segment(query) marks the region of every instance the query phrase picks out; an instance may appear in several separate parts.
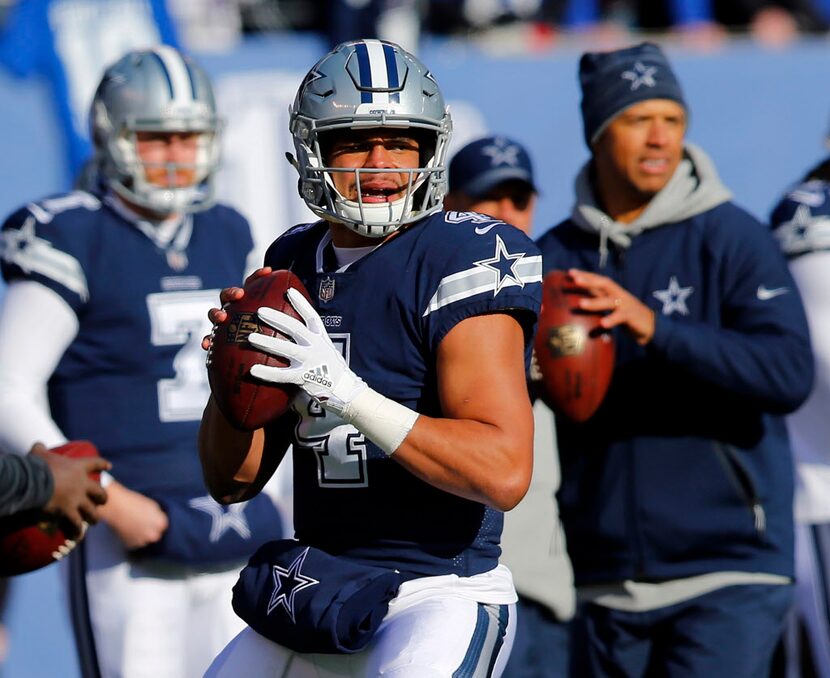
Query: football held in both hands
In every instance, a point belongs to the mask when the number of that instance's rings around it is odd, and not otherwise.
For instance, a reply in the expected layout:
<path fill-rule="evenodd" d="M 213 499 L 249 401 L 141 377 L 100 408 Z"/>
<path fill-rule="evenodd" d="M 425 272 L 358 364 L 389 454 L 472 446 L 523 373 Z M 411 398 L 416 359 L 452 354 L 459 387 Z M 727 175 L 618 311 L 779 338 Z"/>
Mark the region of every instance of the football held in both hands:
<path fill-rule="evenodd" d="M 271 307 L 303 322 L 301 318 L 288 300 L 286 293 L 289 288 L 294 287 L 310 300 L 304 285 L 294 273 L 286 270 L 278 270 L 249 282 L 244 288 L 245 293 L 242 298 L 227 305 L 228 319 L 215 328 L 207 360 L 209 383 L 216 403 L 223 414 L 237 429 L 251 431 L 260 428 L 276 419 L 287 411 L 297 390 L 296 386 L 288 385 L 282 386 L 258 380 L 250 374 L 251 366 L 258 364 L 277 367 L 288 367 L 288 360 L 261 351 L 249 343 L 248 336 L 254 332 L 270 336 L 279 336 L 278 332 L 260 320 L 256 311 L 261 307 Z"/>
<path fill-rule="evenodd" d="M 555 270 L 547 274 L 543 282 L 543 300 L 534 348 L 548 402 L 554 410 L 577 422 L 584 422 L 594 414 L 604 399 L 612 377 L 615 357 L 615 347 L 611 334 L 599 325 L 602 314 L 579 310 L 579 299 L 588 293 L 576 286 L 565 271 Z"/>

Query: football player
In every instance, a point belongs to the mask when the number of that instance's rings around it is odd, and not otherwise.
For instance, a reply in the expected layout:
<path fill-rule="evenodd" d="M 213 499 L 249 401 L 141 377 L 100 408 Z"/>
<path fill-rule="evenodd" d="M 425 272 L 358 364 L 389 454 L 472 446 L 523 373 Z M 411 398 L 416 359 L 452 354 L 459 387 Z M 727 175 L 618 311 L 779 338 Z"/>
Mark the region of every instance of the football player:
<path fill-rule="evenodd" d="M 827 230 L 830 219 L 830 158 L 824 158 L 819 164 L 809 170 L 804 178 L 784 195 L 771 213 L 770 221 L 805 305 L 816 369 L 814 387 L 806 403 L 787 419 L 796 469 L 795 516 L 795 602 L 785 635 L 788 675 L 798 675 L 799 669 L 805 675 L 830 676 L 830 448 L 827 443 L 830 438 L 830 421 L 827 416 L 830 399 L 830 318 L 828 314 L 830 245 Z M 769 298 L 782 294 L 773 287 L 764 293 Z"/>
<path fill-rule="evenodd" d="M 92 440 L 113 466 L 106 483 L 109 500 L 99 511 L 101 520 L 67 561 L 74 627 L 83 676 L 189 676 L 200 675 L 217 651 L 242 627 L 230 608 L 229 590 L 245 557 L 266 539 L 279 535 L 279 517 L 266 494 L 228 512 L 211 499 L 204 488 L 196 452 L 197 425 L 209 393 L 199 342 L 208 324 L 204 317 L 219 290 L 242 279 L 252 242 L 248 222 L 232 208 L 213 204 L 212 180 L 217 166 L 219 125 L 210 81 L 200 66 L 170 47 L 130 52 L 106 70 L 93 99 L 90 122 L 99 180 L 96 190 L 58 195 L 26 205 L 9 216 L 2 230 L 2 271 L 7 284 L 0 337 L 0 446 L 21 454 L 39 440 L 50 447 L 78 437 Z"/>
<path fill-rule="evenodd" d="M 264 353 L 288 357 L 288 368 L 253 367 L 252 375 L 266 383 L 299 385 L 291 412 L 264 428 L 264 435 L 235 431 L 211 399 L 203 417 L 200 444 L 204 472 L 213 496 L 232 503 L 254 496 L 280 462 L 289 443 L 293 445 L 296 538 L 301 546 L 331 555 L 346 568 L 365 566 L 399 572 L 403 581 L 369 645 L 353 654 L 298 653 L 247 628 L 217 658 L 207 675 L 499 676 L 512 643 L 516 594 L 509 570 L 498 563 L 502 513 L 520 501 L 528 486 L 532 462 L 533 419 L 525 381 L 527 350 L 541 298 L 540 257 L 532 242 L 516 228 L 479 214 L 440 211 L 445 188 L 445 151 L 452 124 L 436 80 L 421 62 L 395 44 L 370 39 L 341 44 L 312 67 L 300 87 L 289 116 L 301 197 L 322 220 L 290 229 L 269 248 L 263 269 L 292 269 L 310 292 L 314 305 L 289 290 L 289 297 L 305 326 L 270 308 L 259 309 L 260 320 L 292 338 L 292 342 L 252 333 L 248 341 Z M 265 622 L 301 624 L 299 611 L 337 581 L 339 567 L 313 569 L 303 555 L 287 569 L 278 565 L 260 593 L 270 601 Z M 240 288 L 223 291 L 222 303 L 242 297 Z M 214 308 L 210 319 L 226 323 L 228 312 Z"/>

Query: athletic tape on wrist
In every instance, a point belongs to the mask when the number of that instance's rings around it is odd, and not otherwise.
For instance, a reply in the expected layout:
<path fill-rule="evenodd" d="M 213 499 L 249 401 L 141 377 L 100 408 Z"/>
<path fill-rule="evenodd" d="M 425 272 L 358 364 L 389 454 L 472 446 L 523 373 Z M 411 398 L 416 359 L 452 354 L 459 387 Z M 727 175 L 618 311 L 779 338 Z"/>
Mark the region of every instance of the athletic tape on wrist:
<path fill-rule="evenodd" d="M 388 455 L 392 455 L 397 450 L 412 428 L 420 414 L 392 400 L 369 388 L 364 388 L 344 409 L 340 416 L 357 428 Z"/>

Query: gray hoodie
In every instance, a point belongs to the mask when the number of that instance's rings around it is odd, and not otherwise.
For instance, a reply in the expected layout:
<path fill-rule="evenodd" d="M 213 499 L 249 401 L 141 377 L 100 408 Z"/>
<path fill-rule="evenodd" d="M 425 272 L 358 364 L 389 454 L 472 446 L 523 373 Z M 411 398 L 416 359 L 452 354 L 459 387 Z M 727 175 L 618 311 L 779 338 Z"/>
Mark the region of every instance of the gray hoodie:
<path fill-rule="evenodd" d="M 629 248 L 633 238 L 648 229 L 681 221 L 708 210 L 731 199 L 733 195 L 721 182 L 713 163 L 703 150 L 690 143 L 686 143 L 684 156 L 672 177 L 661 191 L 655 195 L 641 215 L 631 223 L 626 224 L 614 221 L 598 206 L 590 179 L 591 160 L 583 166 L 575 181 L 576 200 L 571 217 L 575 224 L 583 230 L 600 235 L 600 266 L 606 266 L 609 239 L 621 248 Z"/>

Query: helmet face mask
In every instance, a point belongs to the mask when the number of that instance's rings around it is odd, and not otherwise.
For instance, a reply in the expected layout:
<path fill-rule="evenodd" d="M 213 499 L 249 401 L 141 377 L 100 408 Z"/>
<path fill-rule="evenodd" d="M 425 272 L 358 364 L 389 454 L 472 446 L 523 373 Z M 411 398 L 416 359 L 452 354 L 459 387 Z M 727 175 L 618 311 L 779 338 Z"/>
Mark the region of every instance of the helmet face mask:
<path fill-rule="evenodd" d="M 216 114 L 213 93 L 209 79 L 202 69 L 171 47 L 157 47 L 151 50 L 131 52 L 107 69 L 93 99 L 90 117 L 91 130 L 102 178 L 113 191 L 131 203 L 160 214 L 195 211 L 209 207 L 214 201 L 213 178 L 219 159 L 219 139 L 221 124 Z M 192 163 L 149 162 L 138 154 L 140 133 L 197 135 L 195 158 Z M 191 185 L 177 186 L 176 177 L 188 172 L 194 177 Z M 149 177 L 159 175 L 158 168 L 167 170 L 167 182 L 151 181 Z"/>
<path fill-rule="evenodd" d="M 291 109 L 290 126 L 297 156 L 292 162 L 300 175 L 299 193 L 311 210 L 320 217 L 342 223 L 359 234 L 371 237 L 384 237 L 406 224 L 416 221 L 440 209 L 446 189 L 445 157 L 451 129 L 451 122 L 437 83 L 423 64 L 397 45 L 376 40 L 364 40 L 341 44 L 317 63 L 303 81 Z M 419 141 L 421 159 L 417 167 L 373 168 L 351 168 L 333 167 L 327 155 L 329 138 L 348 138 L 348 133 L 371 129 L 396 130 Z M 407 174 L 401 197 L 384 203 L 364 202 L 360 185 L 370 174 Z M 357 189 L 357 199 L 348 199 L 336 189 L 333 174 L 352 171 Z"/>

